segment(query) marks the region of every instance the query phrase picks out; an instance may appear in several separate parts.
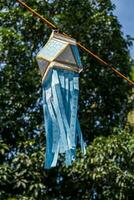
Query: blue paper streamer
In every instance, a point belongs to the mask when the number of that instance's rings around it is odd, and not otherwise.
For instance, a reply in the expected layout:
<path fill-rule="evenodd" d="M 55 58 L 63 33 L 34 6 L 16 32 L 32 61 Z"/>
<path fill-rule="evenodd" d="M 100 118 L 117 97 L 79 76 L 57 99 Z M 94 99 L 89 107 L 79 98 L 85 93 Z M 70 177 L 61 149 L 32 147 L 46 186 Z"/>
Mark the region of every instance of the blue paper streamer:
<path fill-rule="evenodd" d="M 55 167 L 57 163 L 59 153 L 65 153 L 65 160 L 66 166 L 71 165 L 73 160 L 75 160 L 76 154 L 76 150 L 77 140 L 79 140 L 83 154 L 85 154 L 85 144 L 82 135 L 77 116 L 78 103 L 79 87 L 79 74 L 74 72 L 58 69 L 52 69 L 48 80 L 51 80 L 51 82 L 45 80 L 43 86 L 43 98 L 44 116 L 45 120 L 46 138 L 46 151 L 45 168 Z"/>

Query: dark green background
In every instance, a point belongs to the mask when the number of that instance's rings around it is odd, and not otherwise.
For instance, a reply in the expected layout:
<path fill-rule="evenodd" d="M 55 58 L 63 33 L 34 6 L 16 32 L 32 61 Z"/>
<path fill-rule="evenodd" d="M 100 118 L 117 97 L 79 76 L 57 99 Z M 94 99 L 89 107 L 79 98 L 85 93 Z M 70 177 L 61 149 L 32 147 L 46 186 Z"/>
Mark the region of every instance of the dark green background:
<path fill-rule="evenodd" d="M 128 85 L 126 81 L 118 77 L 107 67 L 103 66 L 90 56 L 80 50 L 83 65 L 85 69 L 80 76 L 79 118 L 84 137 L 87 143 L 87 153 L 85 158 L 82 158 L 78 149 L 77 160 L 71 167 L 66 168 L 61 158 L 57 167 L 50 170 L 44 170 L 45 135 L 44 134 L 41 85 L 41 78 L 35 58 L 38 51 L 46 42 L 51 32 L 51 30 L 23 8 L 18 5 L 15 0 L 1 0 L 0 5 L 1 9 L 0 18 L 0 59 L 1 63 L 0 76 L 0 199 L 5 200 L 62 200 L 77 200 L 81 199 L 100 200 L 131 200 L 134 194 L 134 137 L 133 124 L 129 124 L 127 120 L 128 113 L 132 111 L 133 105 L 132 86 Z M 132 69 L 133 63 L 128 48 L 132 45 L 132 41 L 131 37 L 125 38 L 121 30 L 121 26 L 116 18 L 113 14 L 114 5 L 111 4 L 110 0 L 66 0 L 62 1 L 58 0 L 51 1 L 39 0 L 27 0 L 26 3 L 48 19 L 54 22 L 61 30 L 71 35 L 102 58 L 112 64 L 125 75 L 131 79 L 134 77 Z"/>

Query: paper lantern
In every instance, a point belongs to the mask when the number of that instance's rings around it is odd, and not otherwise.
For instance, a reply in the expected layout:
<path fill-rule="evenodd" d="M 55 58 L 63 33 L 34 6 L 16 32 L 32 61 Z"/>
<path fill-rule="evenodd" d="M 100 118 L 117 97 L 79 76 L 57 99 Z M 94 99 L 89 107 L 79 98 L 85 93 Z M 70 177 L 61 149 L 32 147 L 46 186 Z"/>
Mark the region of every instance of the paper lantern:
<path fill-rule="evenodd" d="M 83 154 L 85 154 L 85 145 L 79 123 L 77 115 L 78 106 L 79 84 L 79 73 L 82 69 L 82 65 L 76 42 L 77 41 L 73 39 L 57 32 L 53 31 L 48 41 L 44 47 L 40 51 L 37 55 L 37 60 L 40 70 L 42 76 L 43 96 L 43 105 L 45 126 L 46 140 L 46 149 L 45 168 L 50 168 L 56 166 L 59 154 L 65 155 L 65 160 L 66 166 L 71 165 L 73 160 L 75 160 L 76 152 L 76 146 L 79 141 Z"/>

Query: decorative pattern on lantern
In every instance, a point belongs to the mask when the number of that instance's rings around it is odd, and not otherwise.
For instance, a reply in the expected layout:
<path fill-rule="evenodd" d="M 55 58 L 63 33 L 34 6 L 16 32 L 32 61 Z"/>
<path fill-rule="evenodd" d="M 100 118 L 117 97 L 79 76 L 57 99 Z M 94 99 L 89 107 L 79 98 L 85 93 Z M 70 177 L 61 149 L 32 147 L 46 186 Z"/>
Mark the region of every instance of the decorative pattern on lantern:
<path fill-rule="evenodd" d="M 77 115 L 78 106 L 79 84 L 79 73 L 82 69 L 82 65 L 76 42 L 73 38 L 67 37 L 62 34 L 53 31 L 48 41 L 44 47 L 40 51 L 37 55 L 37 60 L 41 73 L 42 77 L 43 95 L 43 106 L 45 123 L 46 141 L 46 151 L 45 168 L 50 168 L 56 166 L 58 158 L 59 153 L 65 154 L 65 160 L 66 166 L 71 165 L 73 160 L 75 160 L 76 152 L 76 146 L 79 141 L 83 154 L 85 154 L 85 145 L 79 123 Z"/>

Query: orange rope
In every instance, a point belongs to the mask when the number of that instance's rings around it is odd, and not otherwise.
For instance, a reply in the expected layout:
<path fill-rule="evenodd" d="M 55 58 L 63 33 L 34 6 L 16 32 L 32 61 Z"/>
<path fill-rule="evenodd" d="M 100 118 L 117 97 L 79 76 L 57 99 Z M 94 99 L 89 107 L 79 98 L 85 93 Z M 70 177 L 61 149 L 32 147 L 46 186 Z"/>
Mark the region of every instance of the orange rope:
<path fill-rule="evenodd" d="M 79 42 L 77 42 L 77 45 L 93 57 L 97 59 L 101 63 L 109 67 L 119 76 L 127 81 L 129 81 L 127 82 L 131 85 L 134 85 L 134 82 L 130 80 L 120 72 L 103 60 L 98 56 L 85 47 Z M 28 10 L 35 16 L 37 17 L 51 28 L 54 29 L 58 29 L 57 27 L 45 18 L 39 14 L 31 8 L 25 3 L 20 0 L 15 0 L 18 2 L 24 7 Z M 65 33 L 61 33 L 64 35 L 68 37 L 71 37 Z"/>
<path fill-rule="evenodd" d="M 119 76 L 127 81 L 129 81 L 127 82 L 131 85 L 134 85 L 134 82 L 130 80 L 120 72 L 114 68 L 114 67 L 110 65 L 95 54 L 93 53 L 88 49 L 82 45 L 78 42 L 77 45 L 87 52 L 99 61 L 103 64 L 109 67 L 117 74 L 119 75 L 117 76 Z"/>

